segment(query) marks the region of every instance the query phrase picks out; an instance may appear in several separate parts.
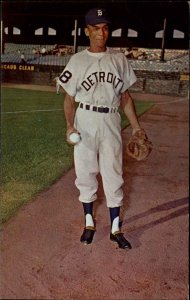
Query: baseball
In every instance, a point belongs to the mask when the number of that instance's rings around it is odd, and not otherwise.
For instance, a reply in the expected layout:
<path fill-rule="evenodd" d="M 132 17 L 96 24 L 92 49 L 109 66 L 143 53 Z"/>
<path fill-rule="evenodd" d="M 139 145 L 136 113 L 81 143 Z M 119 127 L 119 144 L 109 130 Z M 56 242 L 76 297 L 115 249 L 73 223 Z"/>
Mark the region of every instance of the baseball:
<path fill-rule="evenodd" d="M 81 138 L 79 134 L 75 132 L 74 132 L 69 135 L 69 139 L 72 143 L 77 144 L 80 140 Z"/>

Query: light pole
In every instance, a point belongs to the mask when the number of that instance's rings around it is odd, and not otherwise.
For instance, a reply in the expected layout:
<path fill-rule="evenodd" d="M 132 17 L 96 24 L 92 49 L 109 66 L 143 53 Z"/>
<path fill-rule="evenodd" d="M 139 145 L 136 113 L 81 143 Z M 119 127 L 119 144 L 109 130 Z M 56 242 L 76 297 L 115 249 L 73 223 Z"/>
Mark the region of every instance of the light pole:
<path fill-rule="evenodd" d="M 166 18 L 164 18 L 164 22 L 163 33 L 162 42 L 161 49 L 162 47 L 161 52 L 161 54 L 160 61 L 164 61 L 165 47 L 165 38 L 166 24 Z"/>
<path fill-rule="evenodd" d="M 78 52 L 77 51 L 77 40 L 78 28 L 78 24 L 77 19 L 75 19 L 74 34 L 74 53 Z"/>

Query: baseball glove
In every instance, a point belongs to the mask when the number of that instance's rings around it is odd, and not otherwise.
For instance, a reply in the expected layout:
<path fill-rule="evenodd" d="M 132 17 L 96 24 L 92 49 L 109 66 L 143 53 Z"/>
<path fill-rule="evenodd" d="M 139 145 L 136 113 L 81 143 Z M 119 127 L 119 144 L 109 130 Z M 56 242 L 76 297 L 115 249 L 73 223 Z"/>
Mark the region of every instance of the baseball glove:
<path fill-rule="evenodd" d="M 131 136 L 127 144 L 126 149 L 126 153 L 131 157 L 137 160 L 138 161 L 145 160 L 143 159 L 147 158 L 152 150 L 153 146 L 152 142 L 149 140 L 144 130 L 143 129 L 139 129 L 135 134 Z"/>

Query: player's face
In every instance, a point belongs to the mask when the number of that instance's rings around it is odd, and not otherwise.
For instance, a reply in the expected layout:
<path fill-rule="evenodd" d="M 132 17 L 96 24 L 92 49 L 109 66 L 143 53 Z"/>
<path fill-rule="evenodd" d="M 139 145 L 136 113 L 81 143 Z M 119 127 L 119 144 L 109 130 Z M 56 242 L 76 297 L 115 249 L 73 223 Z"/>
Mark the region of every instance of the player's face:
<path fill-rule="evenodd" d="M 109 33 L 109 29 L 107 24 L 105 23 L 100 23 L 102 24 L 92 25 L 88 25 L 85 31 L 86 35 L 89 37 L 90 41 L 90 46 L 91 50 L 99 52 L 100 51 L 105 50 L 106 41 L 107 41 Z"/>

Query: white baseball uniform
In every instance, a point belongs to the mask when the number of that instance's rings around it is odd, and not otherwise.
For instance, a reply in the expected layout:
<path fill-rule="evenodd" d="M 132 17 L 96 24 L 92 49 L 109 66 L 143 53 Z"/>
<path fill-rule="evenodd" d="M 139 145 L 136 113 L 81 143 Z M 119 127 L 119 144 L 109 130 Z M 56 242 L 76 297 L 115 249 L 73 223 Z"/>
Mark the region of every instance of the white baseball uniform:
<path fill-rule="evenodd" d="M 107 48 L 107 52 L 97 53 L 92 53 L 86 49 L 73 55 L 59 78 L 59 83 L 69 95 L 75 98 L 75 102 L 80 102 L 75 115 L 75 128 L 81 133 L 81 140 L 78 144 L 74 146 L 74 156 L 76 176 L 76 185 L 80 192 L 79 200 L 87 203 L 96 200 L 97 196 L 96 194 L 98 186 L 96 177 L 99 171 L 102 177 L 103 185 L 108 207 L 117 207 L 122 205 L 123 195 L 122 187 L 123 183 L 122 172 L 122 150 L 121 127 L 121 119 L 117 110 L 120 104 L 121 93 L 125 91 L 136 81 L 136 77 L 132 68 L 124 55 Z"/>

